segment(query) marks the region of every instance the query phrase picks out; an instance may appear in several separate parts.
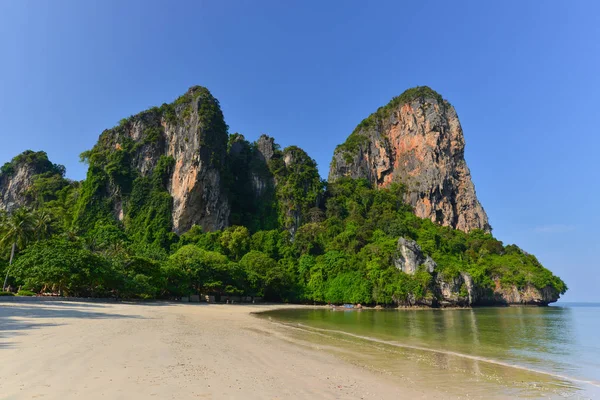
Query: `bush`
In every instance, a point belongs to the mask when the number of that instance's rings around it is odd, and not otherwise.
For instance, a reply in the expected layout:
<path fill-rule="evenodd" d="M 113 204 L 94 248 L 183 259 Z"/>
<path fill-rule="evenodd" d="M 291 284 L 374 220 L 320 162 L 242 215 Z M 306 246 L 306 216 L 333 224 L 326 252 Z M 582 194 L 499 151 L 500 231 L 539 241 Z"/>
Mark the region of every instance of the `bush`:
<path fill-rule="evenodd" d="M 0 296 L 13 296 L 15 295 L 11 292 L 4 291 L 0 291 Z"/>
<path fill-rule="evenodd" d="M 28 290 L 21 289 L 23 290 L 19 290 L 16 295 L 19 296 L 35 296 L 36 294 L 35 292 Z"/>
<path fill-rule="evenodd" d="M 82 243 L 71 241 L 65 238 L 54 238 L 54 239 L 37 242 L 24 250 L 13 265 L 12 275 L 25 286 L 37 290 L 45 288 L 59 294 L 71 296 L 93 297 L 106 295 L 105 289 L 114 286 L 111 266 L 105 257 L 83 248 Z"/>

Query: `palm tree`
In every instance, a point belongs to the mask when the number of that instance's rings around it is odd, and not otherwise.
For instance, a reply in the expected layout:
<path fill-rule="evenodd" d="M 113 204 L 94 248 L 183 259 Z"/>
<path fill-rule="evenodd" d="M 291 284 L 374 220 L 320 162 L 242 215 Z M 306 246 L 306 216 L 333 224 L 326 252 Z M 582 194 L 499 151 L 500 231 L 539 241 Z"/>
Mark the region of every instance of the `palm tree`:
<path fill-rule="evenodd" d="M 11 254 L 9 264 L 3 286 L 3 290 L 5 290 L 7 282 L 9 271 L 13 261 L 15 251 L 24 249 L 29 241 L 31 241 L 35 236 L 36 225 L 34 215 L 29 209 L 21 208 L 16 210 L 11 214 L 0 219 L 0 248 L 6 248 L 11 247 Z"/>
<path fill-rule="evenodd" d="M 32 215 L 34 227 L 35 235 L 36 240 L 42 240 L 47 238 L 51 236 L 55 231 L 54 226 L 54 220 L 51 214 L 44 210 L 37 210 Z"/>

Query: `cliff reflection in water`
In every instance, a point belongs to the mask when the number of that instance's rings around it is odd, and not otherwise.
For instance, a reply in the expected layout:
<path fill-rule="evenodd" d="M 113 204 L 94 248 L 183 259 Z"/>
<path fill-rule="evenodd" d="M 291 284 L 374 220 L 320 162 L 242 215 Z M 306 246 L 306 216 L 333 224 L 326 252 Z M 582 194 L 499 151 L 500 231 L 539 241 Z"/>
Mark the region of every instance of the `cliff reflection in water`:
<path fill-rule="evenodd" d="M 588 336 L 574 330 L 582 324 L 577 322 L 576 309 L 560 307 L 505 307 L 445 310 L 425 309 L 388 310 L 374 310 L 335 312 L 325 309 L 286 310 L 270 312 L 265 314 L 282 321 L 300 323 L 309 327 L 343 332 L 403 347 L 430 351 L 429 355 L 419 355 L 439 367 L 446 368 L 458 368 L 479 374 L 482 368 L 488 370 L 488 366 L 482 367 L 482 362 L 489 361 L 498 365 L 513 365 L 558 375 L 600 381 L 600 367 L 593 363 L 600 358 L 600 348 L 590 349 L 598 355 L 583 369 L 579 360 L 583 351 L 590 351 L 589 345 L 585 350 L 579 340 Z"/>

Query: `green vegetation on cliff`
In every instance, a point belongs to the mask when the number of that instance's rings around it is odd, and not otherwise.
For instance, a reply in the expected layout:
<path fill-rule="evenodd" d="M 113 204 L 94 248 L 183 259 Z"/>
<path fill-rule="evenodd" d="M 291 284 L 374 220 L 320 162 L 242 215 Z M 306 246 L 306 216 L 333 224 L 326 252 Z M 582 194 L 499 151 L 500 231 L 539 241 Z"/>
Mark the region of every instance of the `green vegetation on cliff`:
<path fill-rule="evenodd" d="M 318 171 L 316 162 L 301 149 L 295 146 L 286 147 L 281 153 L 276 153 L 269 163 L 269 167 L 275 176 L 276 184 L 276 193 L 279 206 L 279 225 L 293 231 L 297 230 L 301 225 L 314 219 L 320 220 L 321 211 L 318 206 L 322 197 L 324 184 L 321 180 Z"/>
<path fill-rule="evenodd" d="M 10 162 L 5 163 L 0 169 L 0 177 L 4 176 L 5 177 L 9 176 L 15 173 L 19 166 L 26 165 L 37 174 L 47 173 L 56 174 L 63 176 L 65 172 L 65 167 L 61 165 L 55 164 L 49 161 L 46 152 L 41 151 L 35 152 L 31 150 L 27 150 L 13 158 Z"/>
<path fill-rule="evenodd" d="M 235 134 L 230 137 L 229 146 L 228 183 L 231 205 L 231 225 L 244 225 L 252 231 L 276 229 L 280 227 L 294 231 L 304 223 L 319 217 L 322 212 L 319 207 L 322 198 L 324 184 L 319 175 L 316 162 L 297 146 L 286 147 L 283 151 L 273 142 L 272 154 L 268 160 L 261 154 L 257 143 L 250 143 L 241 135 Z"/>
<path fill-rule="evenodd" d="M 228 168 L 226 178 L 226 186 L 229 190 L 229 196 L 231 205 L 230 224 L 235 225 L 245 226 L 252 231 L 276 229 L 278 225 L 278 205 L 275 190 L 275 184 L 274 177 L 267 162 L 261 155 L 255 143 L 249 143 L 241 134 L 234 134 L 229 137 L 228 150 Z"/>

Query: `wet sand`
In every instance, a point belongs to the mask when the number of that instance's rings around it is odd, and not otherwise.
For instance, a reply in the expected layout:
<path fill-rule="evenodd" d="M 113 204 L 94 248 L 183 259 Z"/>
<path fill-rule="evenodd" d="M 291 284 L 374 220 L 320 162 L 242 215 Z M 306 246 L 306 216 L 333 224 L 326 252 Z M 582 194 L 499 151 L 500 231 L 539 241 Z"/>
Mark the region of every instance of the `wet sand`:
<path fill-rule="evenodd" d="M 100 303 L 32 301 L 0 301 L 0 398 L 7 399 L 190 399 L 194 398 L 217 399 L 420 399 L 446 399 L 454 397 L 434 384 L 435 379 L 418 381 L 398 379 L 358 363 L 348 362 L 334 350 L 296 338 L 284 327 L 256 317 L 250 314 L 283 306 L 182 304 L 170 303 Z"/>

